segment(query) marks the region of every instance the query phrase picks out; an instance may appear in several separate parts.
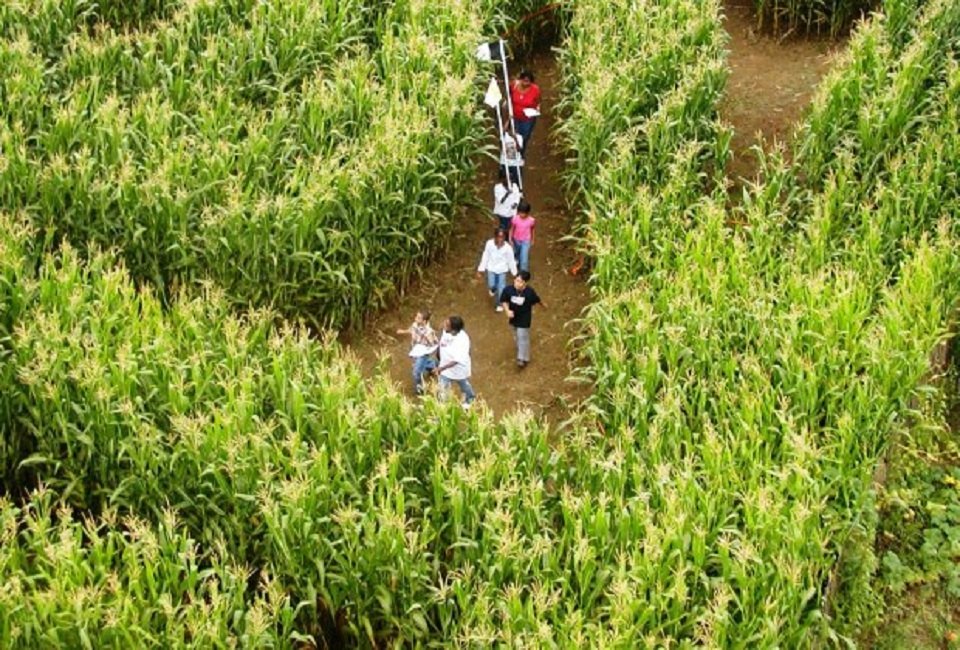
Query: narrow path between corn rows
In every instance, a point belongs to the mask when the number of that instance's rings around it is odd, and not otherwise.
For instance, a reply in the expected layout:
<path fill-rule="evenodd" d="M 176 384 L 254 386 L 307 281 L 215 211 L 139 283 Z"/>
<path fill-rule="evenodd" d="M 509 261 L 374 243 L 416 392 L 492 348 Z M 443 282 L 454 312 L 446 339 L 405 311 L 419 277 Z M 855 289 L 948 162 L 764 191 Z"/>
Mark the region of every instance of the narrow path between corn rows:
<path fill-rule="evenodd" d="M 407 338 L 394 336 L 395 329 L 407 327 L 419 307 L 430 309 L 437 329 L 447 315 L 461 314 L 472 342 L 474 371 L 472 382 L 478 394 L 497 417 L 525 406 L 555 422 L 565 420 L 572 405 L 586 397 L 591 387 L 569 381 L 573 359 L 569 341 L 577 332 L 575 322 L 590 298 L 586 281 L 567 272 L 578 257 L 572 245 L 562 240 L 570 234 L 575 216 L 566 209 L 560 177 L 566 160 L 562 144 L 554 139 L 559 76 L 553 52 L 540 52 L 526 64 L 536 74 L 543 93 L 543 111 L 528 152 L 525 189 L 537 221 L 536 243 L 532 250 L 532 284 L 548 306 L 534 311 L 532 363 L 524 370 L 516 369 L 513 342 L 504 316 L 494 312 L 483 281 L 474 278 L 483 244 L 491 236 L 495 223 L 488 209 L 466 209 L 458 217 L 446 256 L 424 269 L 423 276 L 396 304 L 373 319 L 359 335 L 345 339 L 348 346 L 358 355 L 367 373 L 378 373 L 380 358 L 386 359 L 385 370 L 411 394 Z M 748 0 L 727 0 L 725 26 L 730 35 L 730 76 L 720 115 L 734 128 L 733 159 L 728 169 L 732 193 L 740 193 L 741 179 L 754 177 L 758 163 L 750 149 L 756 142 L 767 148 L 787 139 L 840 45 L 829 41 L 794 38 L 785 41 L 756 35 L 752 6 Z M 490 204 L 497 165 L 493 160 L 483 161 L 473 191 L 484 206 Z"/>
<path fill-rule="evenodd" d="M 396 337 L 394 331 L 408 326 L 421 306 L 433 312 L 432 325 L 439 330 L 445 317 L 454 314 L 462 316 L 472 343 L 473 385 L 478 395 L 497 417 L 515 409 L 529 407 L 534 413 L 547 415 L 552 421 L 565 419 L 570 404 L 586 396 L 588 387 L 567 380 L 573 368 L 568 342 L 576 334 L 575 323 L 590 296 L 585 280 L 567 272 L 577 258 L 573 245 L 562 240 L 572 231 L 573 216 L 566 208 L 559 176 L 565 165 L 563 146 L 553 140 L 559 79 L 555 58 L 549 51 L 536 54 L 525 64 L 535 74 L 543 94 L 543 114 L 539 119 L 527 153 L 524 181 L 525 196 L 532 205 L 537 221 L 535 243 L 531 251 L 531 284 L 546 303 L 546 309 L 535 308 L 532 326 L 532 361 L 526 369 L 516 368 L 514 343 L 504 314 L 495 312 L 484 281 L 476 279 L 475 273 L 485 241 L 492 236 L 496 223 L 489 210 L 498 165 L 491 158 L 482 161 L 473 191 L 485 208 L 460 209 L 446 256 L 423 269 L 423 277 L 391 308 L 374 318 L 358 336 L 348 341 L 348 346 L 359 356 L 367 373 L 377 372 L 378 358 L 386 356 L 389 375 L 412 395 L 408 337 Z"/>

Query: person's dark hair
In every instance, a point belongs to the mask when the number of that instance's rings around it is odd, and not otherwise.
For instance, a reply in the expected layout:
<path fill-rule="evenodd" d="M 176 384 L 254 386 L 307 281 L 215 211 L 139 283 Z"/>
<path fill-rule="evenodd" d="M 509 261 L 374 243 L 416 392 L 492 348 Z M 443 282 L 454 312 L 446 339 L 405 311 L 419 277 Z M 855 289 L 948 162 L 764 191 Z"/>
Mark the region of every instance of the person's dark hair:
<path fill-rule="evenodd" d="M 531 212 L 532 208 L 529 202 L 525 200 L 521 200 L 517 207 L 517 213 L 527 213 Z"/>
<path fill-rule="evenodd" d="M 531 275 L 528 271 L 524 270 L 521 270 L 517 275 L 517 277 L 519 277 L 525 282 L 523 283 L 527 283 L 530 281 Z"/>
<path fill-rule="evenodd" d="M 458 333 L 463 330 L 464 326 L 464 321 L 460 316 L 454 315 L 449 317 L 450 328 L 454 333 Z"/>
<path fill-rule="evenodd" d="M 501 235 L 505 237 L 507 236 L 507 231 L 501 228 L 497 227 L 494 232 L 494 236 L 497 237 L 495 236 Z"/>
<path fill-rule="evenodd" d="M 422 317 L 425 322 L 429 322 L 430 320 L 431 314 L 429 310 L 425 309 L 421 309 L 417 311 Z"/>
<path fill-rule="evenodd" d="M 519 78 L 529 81 L 531 83 L 535 83 L 535 78 L 532 72 L 528 70 L 522 70 L 519 75 Z"/>

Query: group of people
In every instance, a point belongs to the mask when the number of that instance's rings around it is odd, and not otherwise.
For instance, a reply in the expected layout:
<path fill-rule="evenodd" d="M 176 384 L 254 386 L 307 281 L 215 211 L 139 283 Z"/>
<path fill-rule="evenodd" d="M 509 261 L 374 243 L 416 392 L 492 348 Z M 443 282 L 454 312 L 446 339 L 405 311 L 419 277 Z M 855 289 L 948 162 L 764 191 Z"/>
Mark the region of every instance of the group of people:
<path fill-rule="evenodd" d="M 540 91 L 531 72 L 523 70 L 509 89 L 513 122 L 503 128 L 500 166 L 494 192 L 493 216 L 498 221 L 493 237 L 486 242 L 477 269 L 477 277 L 486 276 L 487 287 L 495 312 L 505 314 L 513 333 L 518 368 L 525 368 L 530 362 L 532 312 L 535 305 L 546 306 L 530 284 L 530 256 L 536 223 L 530 203 L 524 199 L 520 184 L 520 170 L 524 165 L 527 150 L 540 109 Z M 442 399 L 447 397 L 453 384 L 457 384 L 462 394 L 464 407 L 468 409 L 477 395 L 469 381 L 472 370 L 469 339 L 462 317 L 454 314 L 445 319 L 439 338 L 431 325 L 429 311 L 421 308 L 409 328 L 397 330 L 397 335 L 410 335 L 413 384 L 415 394 L 422 395 L 424 377 L 431 373 L 439 378 L 439 392 Z M 508 286 L 507 273 L 514 277 Z"/>

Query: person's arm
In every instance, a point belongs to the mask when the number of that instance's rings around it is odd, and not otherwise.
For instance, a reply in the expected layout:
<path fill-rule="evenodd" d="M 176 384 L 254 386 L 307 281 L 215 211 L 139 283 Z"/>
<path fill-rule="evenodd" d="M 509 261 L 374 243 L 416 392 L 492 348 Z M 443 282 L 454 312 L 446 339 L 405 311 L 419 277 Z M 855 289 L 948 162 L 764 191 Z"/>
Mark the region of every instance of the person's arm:
<path fill-rule="evenodd" d="M 484 272 L 487 268 L 489 264 L 490 250 L 490 245 L 488 241 L 485 245 L 480 262 L 477 269 L 477 274 L 479 275 Z"/>
<path fill-rule="evenodd" d="M 514 234 L 515 228 L 513 219 L 517 217 L 513 217 L 511 220 L 510 226 L 508 234 L 508 242 L 512 245 L 514 242 Z"/>
<path fill-rule="evenodd" d="M 534 244 L 535 232 L 536 222 L 534 219 L 534 223 L 531 225 L 530 230 L 530 246 L 532 247 Z"/>
<path fill-rule="evenodd" d="M 543 308 L 547 308 L 541 297 L 534 290 L 531 303 L 531 308 L 538 305 Z"/>

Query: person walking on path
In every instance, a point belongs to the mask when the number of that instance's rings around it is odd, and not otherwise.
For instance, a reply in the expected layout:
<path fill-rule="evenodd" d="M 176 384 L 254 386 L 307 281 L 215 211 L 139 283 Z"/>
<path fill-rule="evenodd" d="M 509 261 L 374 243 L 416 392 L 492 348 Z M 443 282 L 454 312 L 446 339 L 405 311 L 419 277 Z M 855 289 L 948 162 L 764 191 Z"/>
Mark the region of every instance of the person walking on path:
<path fill-rule="evenodd" d="M 521 155 L 525 156 L 537 118 L 540 114 L 541 98 L 541 92 L 539 87 L 535 82 L 535 76 L 528 70 L 522 70 L 510 89 L 510 98 L 514 119 L 514 126 L 516 133 L 522 137 L 521 144 Z"/>
<path fill-rule="evenodd" d="M 498 173 L 498 181 L 494 188 L 494 195 L 493 214 L 499 221 L 499 227 L 505 231 L 509 231 L 512 219 L 516 213 L 521 197 L 519 190 L 515 183 L 507 183 L 507 174 L 502 166 Z"/>
<path fill-rule="evenodd" d="M 423 375 L 433 370 L 437 364 L 435 355 L 438 345 L 438 339 L 435 331 L 430 324 L 430 312 L 422 308 L 416 314 L 413 322 L 409 328 L 396 330 L 398 335 L 411 335 L 411 348 L 409 354 L 412 361 L 412 372 L 414 393 L 418 396 L 424 394 L 422 385 Z"/>
<path fill-rule="evenodd" d="M 530 272 L 530 250 L 534 242 L 534 232 L 536 221 L 530 214 L 532 208 L 528 201 L 521 200 L 518 206 L 516 214 L 511 221 L 511 226 L 509 232 L 509 240 L 514 249 L 514 253 L 520 270 Z"/>
<path fill-rule="evenodd" d="M 440 396 L 444 401 L 448 398 L 450 386 L 456 382 L 463 396 L 463 407 L 469 409 L 476 396 L 475 392 L 469 381 L 472 369 L 470 353 L 470 339 L 464 329 L 464 321 L 460 316 L 452 315 L 444 321 L 444 331 L 441 337 L 439 347 L 440 362 L 433 372 L 439 376 L 440 388 Z"/>
<path fill-rule="evenodd" d="M 507 313 L 508 321 L 512 328 L 517 351 L 517 367 L 524 368 L 530 361 L 530 333 L 533 307 L 538 304 L 545 308 L 545 305 L 533 288 L 529 286 L 530 274 L 526 271 L 521 271 L 514 279 L 513 284 L 502 291 L 501 298 L 502 306 Z"/>
<path fill-rule="evenodd" d="M 485 271 L 487 278 L 487 284 L 489 295 L 493 298 L 495 309 L 498 313 L 503 310 L 500 300 L 501 293 L 507 286 L 506 280 L 507 272 L 516 277 L 518 271 L 512 246 L 506 243 L 507 232 L 499 227 L 495 232 L 493 237 L 486 242 L 477 271 L 478 279 Z"/>
<path fill-rule="evenodd" d="M 524 160 L 522 154 L 523 138 L 518 134 L 515 136 L 505 130 L 501 138 L 501 150 L 500 163 L 502 172 L 508 176 L 511 184 L 520 184 L 520 179 L 521 169 L 524 165 Z"/>

